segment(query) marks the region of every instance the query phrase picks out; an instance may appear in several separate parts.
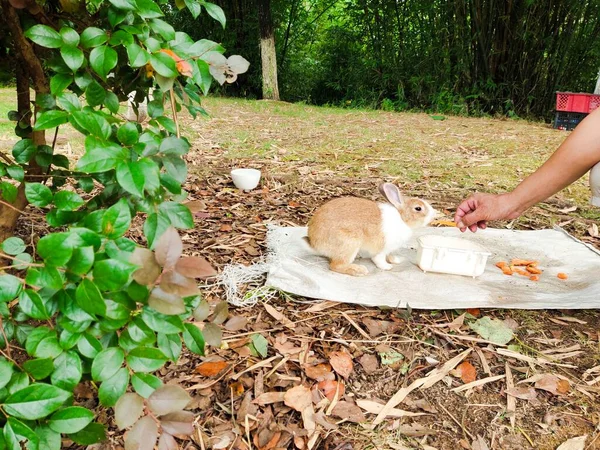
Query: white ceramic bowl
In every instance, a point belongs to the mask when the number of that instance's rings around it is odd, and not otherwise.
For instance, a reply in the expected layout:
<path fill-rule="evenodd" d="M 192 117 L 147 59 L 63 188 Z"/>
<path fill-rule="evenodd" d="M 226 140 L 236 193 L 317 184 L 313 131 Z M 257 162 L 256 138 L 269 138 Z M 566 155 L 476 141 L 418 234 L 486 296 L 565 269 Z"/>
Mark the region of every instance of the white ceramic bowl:
<path fill-rule="evenodd" d="M 434 272 L 467 276 L 476 277 L 482 274 L 485 270 L 487 259 L 491 254 L 488 250 L 474 242 L 461 238 L 440 236 L 436 235 L 426 235 L 418 238 L 418 253 L 417 257 L 418 265 L 424 272 Z"/>
<path fill-rule="evenodd" d="M 251 190 L 257 187 L 261 177 L 261 171 L 256 169 L 243 168 L 239 169 L 235 169 L 231 171 L 231 176 L 234 184 L 238 189 L 245 190 Z"/>

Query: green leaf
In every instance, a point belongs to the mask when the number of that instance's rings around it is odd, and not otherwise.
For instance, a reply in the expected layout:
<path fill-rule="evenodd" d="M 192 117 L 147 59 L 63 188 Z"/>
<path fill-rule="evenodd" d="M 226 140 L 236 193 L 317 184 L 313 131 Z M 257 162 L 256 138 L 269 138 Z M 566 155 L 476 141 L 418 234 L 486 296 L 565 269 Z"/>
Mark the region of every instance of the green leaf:
<path fill-rule="evenodd" d="M 469 324 L 469 327 L 479 334 L 482 338 L 499 345 L 504 345 L 511 341 L 514 336 L 512 329 L 507 326 L 504 322 L 498 319 L 492 319 L 487 316 L 485 316 L 472 323 Z"/>
<path fill-rule="evenodd" d="M 46 287 L 50 289 L 61 289 L 64 283 L 64 276 L 56 267 L 48 266 L 38 268 L 30 267 L 27 269 L 26 282 L 28 285 L 41 288 Z"/>
<path fill-rule="evenodd" d="M 28 201 L 33 205 L 39 207 L 44 207 L 53 202 L 53 196 L 51 190 L 46 186 L 40 183 L 29 183 L 25 182 L 25 194 Z"/>
<path fill-rule="evenodd" d="M 39 256 L 43 258 L 46 263 L 53 266 L 63 266 L 68 262 L 72 255 L 72 246 L 69 240 L 69 233 L 64 232 L 62 233 L 53 233 L 45 236 L 38 241 L 37 250 Z"/>
<path fill-rule="evenodd" d="M 110 25 L 113 29 L 118 25 L 125 21 L 128 16 L 132 18 L 132 13 L 129 11 L 117 9 L 111 6 L 108 10 L 108 18 Z"/>
<path fill-rule="evenodd" d="M 209 65 L 204 61 L 199 59 L 195 62 L 198 69 L 198 77 L 194 77 L 194 81 L 201 89 L 204 95 L 208 95 L 213 79 L 211 74 Z"/>
<path fill-rule="evenodd" d="M 251 349 L 255 350 L 256 354 L 266 358 L 268 354 L 268 343 L 265 337 L 260 334 L 254 334 L 251 339 Z"/>
<path fill-rule="evenodd" d="M 201 332 L 199 328 L 192 323 L 184 323 L 185 329 L 183 336 L 186 347 L 191 351 L 199 355 L 204 355 L 204 350 L 205 344 L 204 339 Z"/>
<path fill-rule="evenodd" d="M 131 340 L 141 345 L 146 345 L 154 343 L 156 338 L 154 333 L 142 320 L 138 315 L 133 322 L 129 324 L 128 330 Z"/>
<path fill-rule="evenodd" d="M 81 44 L 83 48 L 89 48 L 96 47 L 105 43 L 109 39 L 105 31 L 99 28 L 93 27 L 87 27 L 81 35 Z"/>
<path fill-rule="evenodd" d="M 63 92 L 73 81 L 73 74 L 56 74 L 51 78 L 50 83 L 50 90 L 53 95 L 57 95 Z"/>
<path fill-rule="evenodd" d="M 105 172 L 116 167 L 119 161 L 127 160 L 129 154 L 127 149 L 116 144 L 103 141 L 92 136 L 87 136 L 85 143 L 85 147 L 86 151 L 82 158 L 77 163 L 76 168 L 82 172 L 91 173 L 96 173 Z"/>
<path fill-rule="evenodd" d="M 84 278 L 80 283 L 76 290 L 76 300 L 78 305 L 85 311 L 90 314 L 95 315 L 97 314 L 103 316 L 106 314 L 106 304 L 98 288 L 94 282 L 86 278 Z"/>
<path fill-rule="evenodd" d="M 68 27 L 62 27 L 60 31 L 60 34 L 63 40 L 66 45 L 76 46 L 79 44 L 80 40 L 79 34 L 72 28 Z"/>
<path fill-rule="evenodd" d="M 168 78 L 176 78 L 179 74 L 176 68 L 176 64 L 174 59 L 170 56 L 162 52 L 158 52 L 150 55 L 150 63 L 156 72 L 162 76 Z"/>
<path fill-rule="evenodd" d="M 60 332 L 59 341 L 60 344 L 63 349 L 68 350 L 74 347 L 77 343 L 81 336 L 81 333 L 74 333 L 66 329 L 64 329 Z"/>
<path fill-rule="evenodd" d="M 164 158 L 163 159 L 163 164 L 168 174 L 181 184 L 185 183 L 187 176 L 187 169 L 186 164 L 180 157 L 174 156 L 169 156 Z"/>
<path fill-rule="evenodd" d="M 16 237 L 10 237 L 2 242 L 0 247 L 5 254 L 12 255 L 17 255 L 24 252 L 26 248 L 24 241 L 20 238 Z"/>
<path fill-rule="evenodd" d="M 18 192 L 17 187 L 14 185 L 8 182 L 3 182 L 1 183 L 0 184 L 0 188 L 2 191 L 2 196 L 6 202 L 11 203 L 13 203 L 16 199 Z"/>
<path fill-rule="evenodd" d="M 77 209 L 84 204 L 84 200 L 76 193 L 71 191 L 63 190 L 56 193 L 54 197 L 54 203 L 59 210 L 73 211 Z"/>
<path fill-rule="evenodd" d="M 182 348 L 182 344 L 181 339 L 179 334 L 170 334 L 158 333 L 157 338 L 157 344 L 159 348 L 169 359 L 173 361 L 177 361 L 181 353 Z"/>
<path fill-rule="evenodd" d="M 70 393 L 52 385 L 35 383 L 27 387 L 14 393 L 4 403 L 4 411 L 8 414 L 14 417 L 27 420 L 37 420 L 46 417 L 58 409 L 71 397 Z"/>
<path fill-rule="evenodd" d="M 223 9 L 219 6 L 213 3 L 205 2 L 203 5 L 210 16 L 217 20 L 221 24 L 223 28 L 225 28 L 226 22 L 226 18 Z"/>
<path fill-rule="evenodd" d="M 109 72 L 116 67 L 118 59 L 117 51 L 105 45 L 93 48 L 90 54 L 90 64 L 92 68 L 102 79 L 106 79 Z"/>
<path fill-rule="evenodd" d="M 122 162 L 117 166 L 116 173 L 117 181 L 124 190 L 138 197 L 144 197 L 144 186 L 145 182 L 143 169 L 138 162 Z"/>
<path fill-rule="evenodd" d="M 63 92 L 58 94 L 56 98 L 58 105 L 64 110 L 68 112 L 72 112 L 80 110 L 82 106 L 80 101 L 77 95 L 71 92 Z"/>
<path fill-rule="evenodd" d="M 61 47 L 60 53 L 66 65 L 75 73 L 83 64 L 85 58 L 82 50 L 75 46 L 66 46 Z"/>
<path fill-rule="evenodd" d="M 175 39 L 175 31 L 173 27 L 168 23 L 163 20 L 159 19 L 154 19 L 150 21 L 150 26 L 153 31 L 161 35 L 165 41 L 169 41 Z"/>
<path fill-rule="evenodd" d="M 60 433 L 56 433 L 46 426 L 41 426 L 35 429 L 35 433 L 39 438 L 40 442 L 38 450 L 60 450 L 62 445 Z"/>
<path fill-rule="evenodd" d="M 122 29 L 120 29 L 113 33 L 109 41 L 110 45 L 115 46 L 119 45 L 124 46 L 131 45 L 134 41 L 133 36 L 128 32 Z"/>
<path fill-rule="evenodd" d="M 124 145 L 131 146 L 139 141 L 139 132 L 136 124 L 131 122 L 127 122 L 119 128 L 117 132 L 117 136 L 120 142 Z"/>
<path fill-rule="evenodd" d="M 112 5 L 119 9 L 125 10 L 132 11 L 136 9 L 136 5 L 135 1 L 131 0 L 109 0 Z"/>
<path fill-rule="evenodd" d="M 153 193 L 157 191 L 160 187 L 159 168 L 157 164 L 152 160 L 148 158 L 142 158 L 136 162 L 143 173 L 144 181 L 144 186 L 147 192 Z"/>
<path fill-rule="evenodd" d="M 60 110 L 51 110 L 42 112 L 38 117 L 33 129 L 36 131 L 44 130 L 52 128 L 55 128 L 60 125 L 68 122 L 68 113 L 64 111 Z"/>
<path fill-rule="evenodd" d="M 132 274 L 138 269 L 135 265 L 114 259 L 106 259 L 95 263 L 93 273 L 95 285 L 102 291 L 116 291 L 124 287 L 130 280 Z"/>
<path fill-rule="evenodd" d="M 82 430 L 76 433 L 70 434 L 69 438 L 77 444 L 81 445 L 86 446 L 106 440 L 106 430 L 104 425 L 95 422 L 90 424 Z"/>
<path fill-rule="evenodd" d="M 60 48 L 63 44 L 63 40 L 60 34 L 50 27 L 45 25 L 38 25 L 33 26 L 26 31 L 25 31 L 24 35 L 32 41 L 37 44 L 43 47 L 50 48 Z"/>
<path fill-rule="evenodd" d="M 141 316 L 142 320 L 148 325 L 148 327 L 154 331 L 169 334 L 184 332 L 184 326 L 180 317 L 175 315 L 168 315 L 162 314 L 152 308 L 144 307 Z"/>
<path fill-rule="evenodd" d="M 130 226 L 131 222 L 131 213 L 129 207 L 124 199 L 122 199 L 114 205 L 107 209 L 102 219 L 102 233 L 111 239 L 115 239 L 123 236 Z"/>
<path fill-rule="evenodd" d="M 85 428 L 90 423 L 91 423 L 94 417 L 94 413 L 86 408 L 76 406 L 72 406 L 60 410 L 54 413 L 50 418 L 48 422 L 49 428 L 58 433 L 70 434 L 75 433 Z"/>
<path fill-rule="evenodd" d="M 82 378 L 82 366 L 80 356 L 74 351 L 67 351 L 60 354 L 54 361 L 54 371 L 51 376 L 51 380 L 52 384 L 68 391 L 72 391 Z"/>
<path fill-rule="evenodd" d="M 181 156 L 185 154 L 189 151 L 189 145 L 187 141 L 183 139 L 171 136 L 162 140 L 158 151 L 166 156 L 176 155 L 174 156 Z"/>
<path fill-rule="evenodd" d="M 19 305 L 22 311 L 30 317 L 34 319 L 43 320 L 48 320 L 50 316 L 47 309 L 45 304 L 41 297 L 37 292 L 30 289 L 26 289 L 22 291 L 19 297 Z"/>
<path fill-rule="evenodd" d="M 70 260 L 67 265 L 67 269 L 71 272 L 77 275 L 83 275 L 89 272 L 92 267 L 94 262 L 95 256 L 94 248 L 91 246 L 84 247 L 79 247 L 74 249 L 72 256 Z"/>
<path fill-rule="evenodd" d="M 185 4 L 190 12 L 193 18 L 196 19 L 200 15 L 201 11 L 201 7 L 200 3 L 196 0 L 185 0 Z"/>
<path fill-rule="evenodd" d="M 123 364 L 125 355 L 122 349 L 117 347 L 111 347 L 104 350 L 97 354 L 92 364 L 92 370 L 91 368 L 92 378 L 96 381 L 105 381 L 114 376 Z"/>
<path fill-rule="evenodd" d="M 88 333 L 84 333 L 81 337 L 77 344 L 77 348 L 80 354 L 85 357 L 90 359 L 94 359 L 99 352 L 102 351 L 102 344 L 94 337 Z"/>
<path fill-rule="evenodd" d="M 9 433 L 4 435 L 6 436 L 12 434 L 14 440 L 23 442 L 27 441 L 27 449 L 39 449 L 39 437 L 35 433 L 29 426 L 22 422 L 10 416 L 5 427 L 5 434 L 7 430 Z M 21 449 L 21 445 L 17 445 L 16 449 Z"/>
<path fill-rule="evenodd" d="M 37 359 L 26 360 L 23 364 L 23 369 L 32 376 L 35 380 L 41 380 L 49 376 L 54 370 L 54 361 L 50 358 L 41 358 Z"/>
<path fill-rule="evenodd" d="M 98 397 L 102 405 L 109 407 L 113 407 L 121 396 L 126 392 L 129 381 L 129 373 L 127 369 L 123 367 L 116 372 L 113 376 L 105 381 L 103 381 L 98 392 Z"/>
<path fill-rule="evenodd" d="M 151 118 L 156 118 L 163 115 L 164 113 L 164 108 L 163 103 L 158 99 L 156 99 L 149 102 L 148 102 L 147 106 L 148 114 L 149 114 Z M 150 155 L 145 155 L 148 156 Z"/>
<path fill-rule="evenodd" d="M 131 383 L 135 391 L 142 397 L 147 398 L 158 388 L 163 385 L 162 381 L 157 377 L 153 375 L 145 373 L 134 373 L 131 379 Z"/>
<path fill-rule="evenodd" d="M 76 111 L 71 114 L 69 121 L 74 127 L 84 134 L 94 136 L 100 139 L 108 140 L 112 134 L 112 130 L 107 120 L 103 117 L 101 113 L 86 111 Z M 118 145 L 111 143 L 109 145 L 117 151 Z"/>
<path fill-rule="evenodd" d="M 20 166 L 16 165 L 6 166 L 6 170 L 9 176 L 13 179 L 17 181 L 23 181 L 24 177 L 24 169 Z"/>
<path fill-rule="evenodd" d="M 141 17 L 146 19 L 162 17 L 164 15 L 157 4 L 152 0 L 137 0 L 137 13 Z"/>
<path fill-rule="evenodd" d="M 153 372 L 161 368 L 168 359 L 159 349 L 150 347 L 137 347 L 129 352 L 126 359 L 129 366 L 134 372 Z"/>
<path fill-rule="evenodd" d="M 126 46 L 126 48 L 129 61 L 131 67 L 135 68 L 144 66 L 149 60 L 149 53 L 137 44 L 133 43 Z"/>
<path fill-rule="evenodd" d="M 120 104 L 117 95 L 112 92 L 108 92 L 105 99 L 104 104 L 108 110 L 114 114 L 116 114 L 119 112 Z"/>
<path fill-rule="evenodd" d="M 104 101 L 106 96 L 106 90 L 95 80 L 88 84 L 85 90 L 85 94 L 88 105 L 94 107 L 101 105 Z"/>
<path fill-rule="evenodd" d="M 32 143 L 34 142 L 30 139 L 22 139 L 16 143 L 12 150 L 12 154 L 16 162 L 20 164 L 24 164 L 29 162 L 35 154 L 38 148 Z"/>
<path fill-rule="evenodd" d="M 190 229 L 194 227 L 193 217 L 189 209 L 184 205 L 174 202 L 168 201 L 170 202 L 164 202 L 159 205 L 159 212 L 169 219 L 170 223 L 175 227 L 181 229 Z"/>
<path fill-rule="evenodd" d="M 148 215 L 148 216 L 144 224 L 143 230 L 149 246 L 152 250 L 154 248 L 155 244 L 162 235 L 171 224 L 165 217 L 156 213 L 152 213 Z"/>
<path fill-rule="evenodd" d="M 0 389 L 4 388 L 10 381 L 13 373 L 13 365 L 3 357 L 0 357 Z"/>

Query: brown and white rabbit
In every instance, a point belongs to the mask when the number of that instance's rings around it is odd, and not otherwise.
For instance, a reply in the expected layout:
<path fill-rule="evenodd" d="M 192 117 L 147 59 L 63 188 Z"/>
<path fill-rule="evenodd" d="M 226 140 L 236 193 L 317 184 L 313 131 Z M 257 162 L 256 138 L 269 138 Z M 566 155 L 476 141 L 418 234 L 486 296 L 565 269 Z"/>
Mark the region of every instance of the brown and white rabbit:
<path fill-rule="evenodd" d="M 389 203 L 378 202 L 356 197 L 344 197 L 331 200 L 317 209 L 308 224 L 308 235 L 306 239 L 313 251 L 328 258 L 330 262 L 329 266 L 332 271 L 355 276 L 367 275 L 368 271 L 364 265 L 352 264 L 357 256 L 369 257 L 380 270 L 390 270 L 393 266 L 389 263 L 398 264 L 403 260 L 391 254 L 406 243 L 412 235 L 414 228 L 426 226 L 433 220 L 437 213 L 427 201 L 416 198 L 404 198 L 395 184 L 385 183 L 378 188 Z"/>

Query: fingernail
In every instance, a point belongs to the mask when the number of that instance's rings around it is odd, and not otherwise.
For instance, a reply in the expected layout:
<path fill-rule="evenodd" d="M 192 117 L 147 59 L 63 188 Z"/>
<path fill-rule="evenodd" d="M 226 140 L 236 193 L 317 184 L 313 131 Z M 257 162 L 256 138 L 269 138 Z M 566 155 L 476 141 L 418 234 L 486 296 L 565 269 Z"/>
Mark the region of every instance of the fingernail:
<path fill-rule="evenodd" d="M 458 227 L 462 230 L 467 227 L 462 223 L 464 222 L 460 221 L 457 223 L 457 227 Z"/>

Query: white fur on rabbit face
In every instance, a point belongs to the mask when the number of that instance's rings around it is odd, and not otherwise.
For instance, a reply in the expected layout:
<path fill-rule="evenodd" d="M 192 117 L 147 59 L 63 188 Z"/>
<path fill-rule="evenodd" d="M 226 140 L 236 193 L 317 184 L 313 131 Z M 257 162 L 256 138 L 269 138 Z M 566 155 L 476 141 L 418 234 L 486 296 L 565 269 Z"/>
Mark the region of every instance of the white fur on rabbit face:
<path fill-rule="evenodd" d="M 390 183 L 385 183 L 380 186 L 380 192 L 388 199 L 389 204 L 380 204 L 379 206 L 382 213 L 382 229 L 385 239 L 385 247 L 384 252 L 389 253 L 394 251 L 401 247 L 409 240 L 413 233 L 412 229 L 426 226 L 433 220 L 438 213 L 429 203 L 421 199 L 413 198 L 404 198 L 397 187 Z"/>

